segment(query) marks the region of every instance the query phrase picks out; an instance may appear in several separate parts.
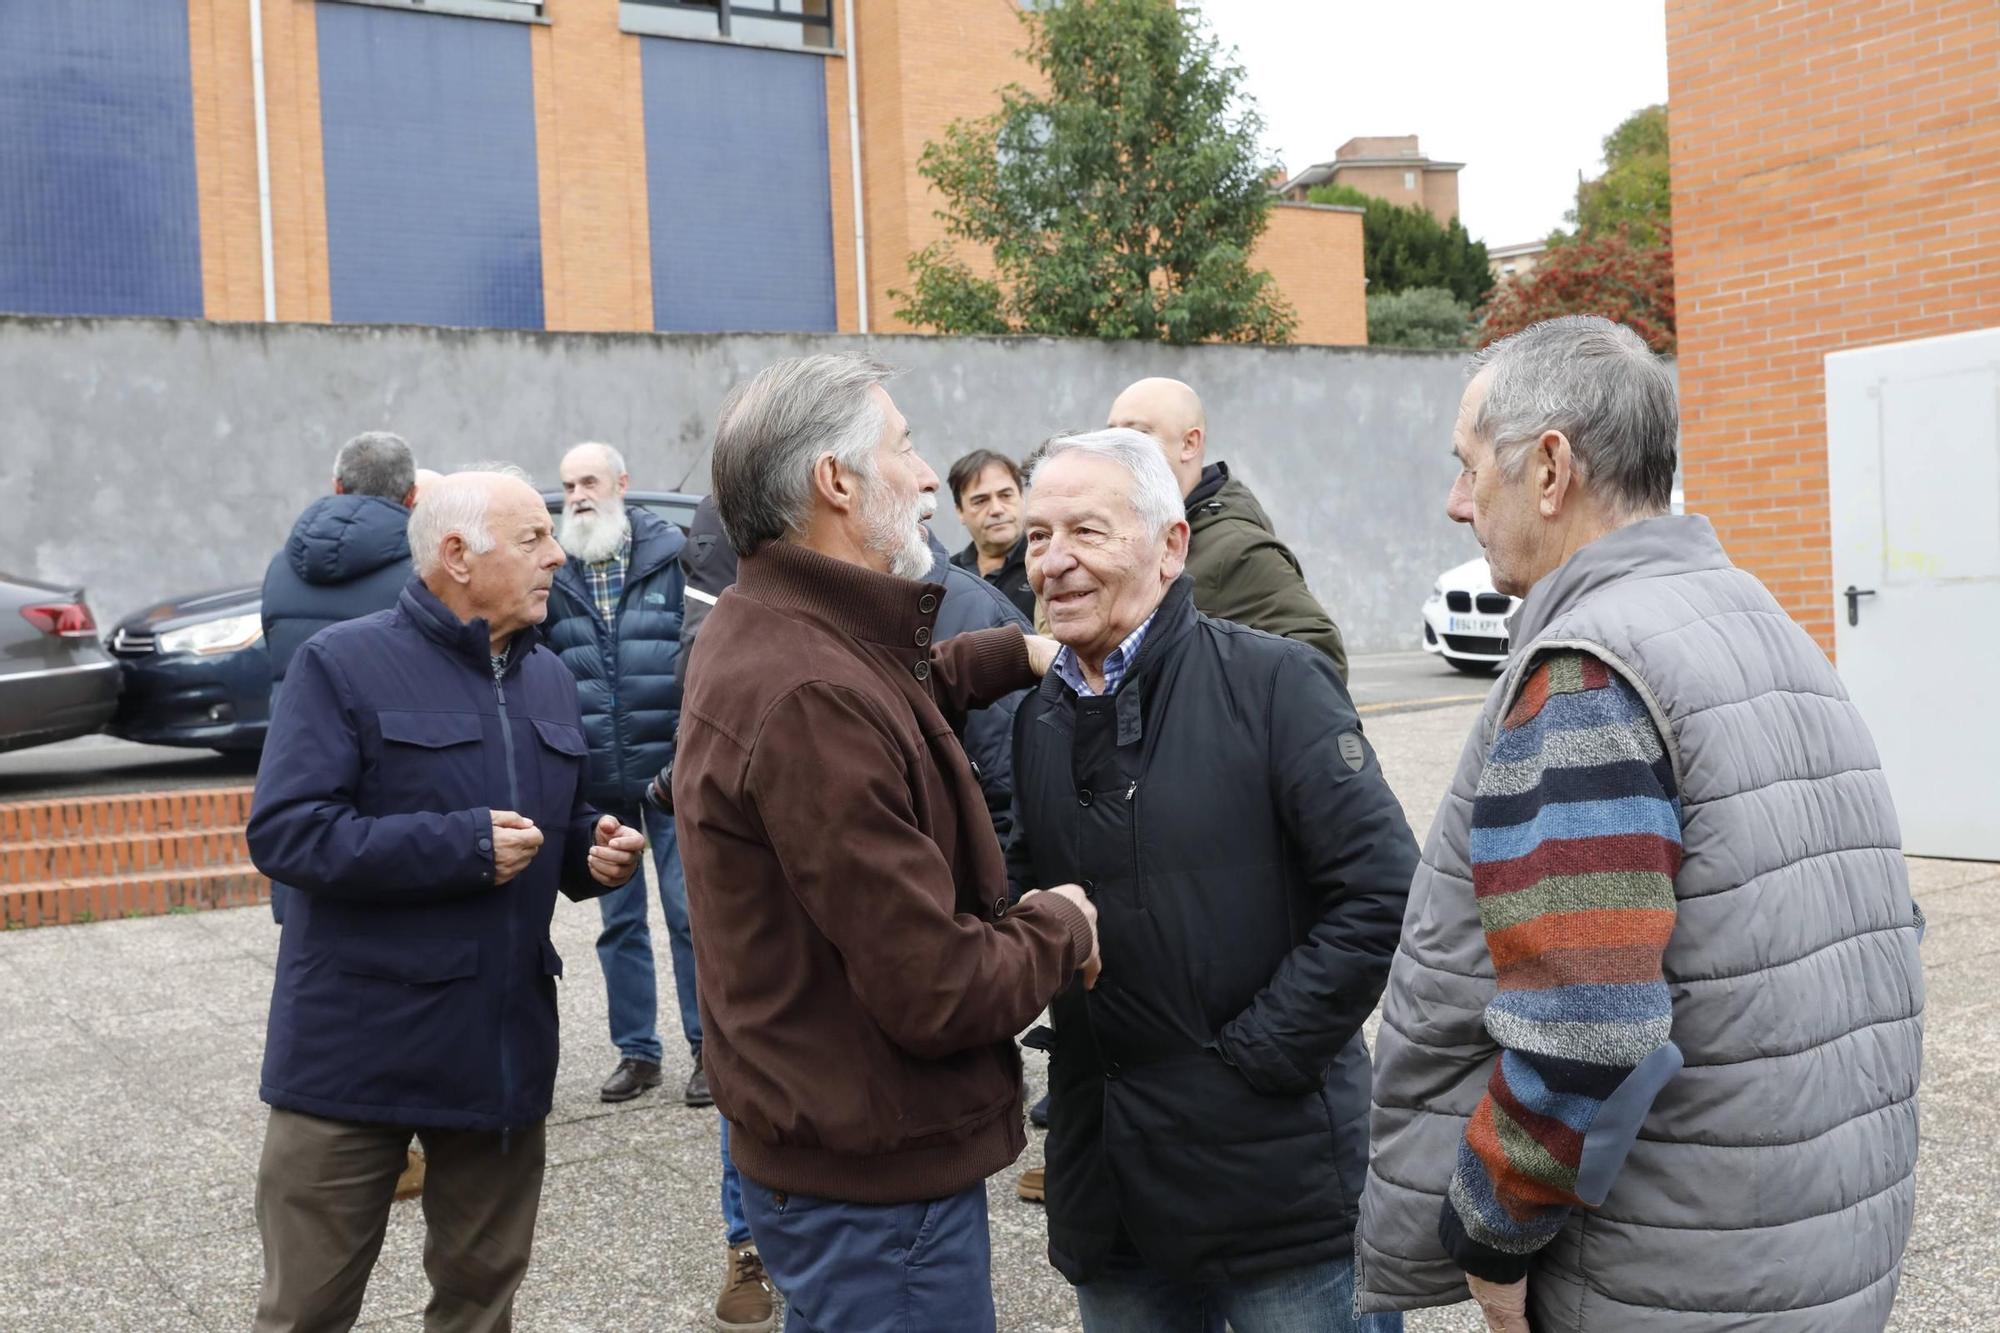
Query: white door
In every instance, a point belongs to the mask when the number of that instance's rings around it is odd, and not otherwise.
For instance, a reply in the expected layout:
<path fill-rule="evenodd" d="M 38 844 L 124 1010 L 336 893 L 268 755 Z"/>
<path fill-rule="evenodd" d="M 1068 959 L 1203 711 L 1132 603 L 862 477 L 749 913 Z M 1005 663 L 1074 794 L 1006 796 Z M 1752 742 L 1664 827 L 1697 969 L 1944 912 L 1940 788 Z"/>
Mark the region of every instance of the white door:
<path fill-rule="evenodd" d="M 2000 328 L 1828 354 L 1825 363 L 1837 667 L 1877 742 L 1900 816 L 1907 852 L 1919 855 L 2000 861 Z"/>

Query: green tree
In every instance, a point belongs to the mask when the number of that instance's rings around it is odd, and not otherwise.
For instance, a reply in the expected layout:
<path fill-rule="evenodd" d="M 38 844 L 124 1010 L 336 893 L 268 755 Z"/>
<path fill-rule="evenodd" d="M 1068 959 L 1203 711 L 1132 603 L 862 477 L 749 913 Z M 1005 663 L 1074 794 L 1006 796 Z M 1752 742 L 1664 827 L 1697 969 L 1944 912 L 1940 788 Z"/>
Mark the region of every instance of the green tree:
<path fill-rule="evenodd" d="M 1442 288 L 1470 308 L 1485 300 L 1494 284 L 1484 243 L 1472 240 L 1460 220 L 1441 223 L 1424 208 L 1396 205 L 1343 184 L 1316 186 L 1308 193 L 1309 202 L 1363 207 L 1364 267 L 1371 296 L 1423 288 Z"/>
<path fill-rule="evenodd" d="M 1668 107 L 1655 104 L 1632 114 L 1602 141 L 1606 168 L 1602 176 L 1580 183 L 1576 205 L 1567 216 L 1582 235 L 1609 234 L 1628 227 L 1633 243 L 1645 247 L 1656 245 L 1671 222 Z"/>
<path fill-rule="evenodd" d="M 1474 328 L 1470 307 L 1454 297 L 1450 290 L 1438 287 L 1420 287 L 1397 292 L 1371 293 L 1367 298 L 1368 336 L 1371 345 L 1416 348 L 1454 348 L 1468 345 Z"/>
<path fill-rule="evenodd" d="M 909 257 L 910 287 L 895 292 L 903 319 L 940 332 L 1017 332 L 1169 341 L 1286 341 L 1295 316 L 1266 273 L 1252 268 L 1248 257 L 1272 206 L 1271 164 L 1257 146 L 1262 121 L 1241 91 L 1243 72 L 1219 48 L 1194 11 L 1165 0 L 1059 0 L 1022 18 L 1029 31 L 1026 57 L 1044 78 L 1046 93 L 1011 84 L 1000 91 L 1001 109 L 984 118 L 955 122 L 921 154 L 917 170 L 943 195 L 948 236 Z M 983 277 L 959 254 L 959 242 L 989 251 L 995 276 Z"/>

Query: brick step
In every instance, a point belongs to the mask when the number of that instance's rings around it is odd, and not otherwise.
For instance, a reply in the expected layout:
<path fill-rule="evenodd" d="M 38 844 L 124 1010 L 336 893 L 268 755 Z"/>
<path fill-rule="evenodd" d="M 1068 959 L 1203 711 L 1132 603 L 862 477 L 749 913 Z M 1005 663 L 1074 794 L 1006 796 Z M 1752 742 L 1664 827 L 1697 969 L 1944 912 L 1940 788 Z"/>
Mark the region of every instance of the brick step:
<path fill-rule="evenodd" d="M 9 929 L 162 915 L 172 912 L 255 905 L 269 900 L 269 881 L 248 865 L 200 867 L 161 872 L 81 877 L 44 883 L 0 888 L 0 924 Z"/>
<path fill-rule="evenodd" d="M 213 867 L 248 867 L 250 858 L 242 826 L 133 833 L 115 836 L 44 839 L 0 846 L 0 886 L 36 884 L 62 880 Z"/>
<path fill-rule="evenodd" d="M 248 820 L 254 786 L 248 785 L 184 789 L 0 803 L 0 848 L 20 843 L 202 829 L 240 829 Z"/>

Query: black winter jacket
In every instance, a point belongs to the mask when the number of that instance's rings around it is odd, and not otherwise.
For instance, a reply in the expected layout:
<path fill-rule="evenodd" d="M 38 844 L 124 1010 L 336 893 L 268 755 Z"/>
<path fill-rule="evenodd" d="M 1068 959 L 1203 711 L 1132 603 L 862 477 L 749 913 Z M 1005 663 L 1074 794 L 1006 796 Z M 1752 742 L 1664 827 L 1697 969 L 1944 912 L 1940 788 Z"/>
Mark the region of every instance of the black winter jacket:
<path fill-rule="evenodd" d="M 1103 974 L 1092 992 L 1073 985 L 1054 1005 L 1047 1208 L 1052 1262 L 1073 1281 L 1087 1281 L 1117 1255 L 1193 1281 L 1246 1277 L 1350 1254 L 1367 1148 L 1369 1064 L 1360 1029 L 1384 987 L 1418 851 L 1331 662 L 1309 646 L 1197 614 L 1186 575 L 1171 586 L 1130 672 L 1113 697 L 1079 699 L 1053 670 L 1021 706 L 1015 722 L 1016 838 L 1011 860 L 1017 889 L 1082 883 L 1098 908 Z"/>
<path fill-rule="evenodd" d="M 394 607 L 412 572 L 406 530 L 410 512 L 396 501 L 374 496 L 334 495 L 315 500 L 299 517 L 284 547 L 271 561 L 263 584 L 261 614 L 273 681 L 281 681 L 295 652 L 312 636 L 329 625 Z"/>
<path fill-rule="evenodd" d="M 1027 691 L 1019 691 L 967 714 L 959 736 L 983 790 L 996 834 L 1004 849 L 1012 839 L 1012 731 L 1014 716 Z M 999 587 L 950 560 L 935 536 L 930 539 L 934 558 L 928 581 L 944 585 L 945 593 L 938 612 L 935 635 L 940 644 L 967 631 L 1013 626 L 1032 634 L 1033 626 Z"/>
<path fill-rule="evenodd" d="M 574 557 L 557 573 L 541 633 L 576 679 L 590 757 L 589 799 L 596 807 L 636 819 L 637 802 L 655 774 L 672 759 L 678 716 L 677 662 L 679 658 L 683 597 L 680 559 L 685 539 L 678 527 L 636 506 L 626 510 L 632 529 L 632 550 L 615 628 L 599 618 L 582 563 Z"/>
<path fill-rule="evenodd" d="M 977 543 L 971 543 L 950 558 L 953 565 L 986 582 L 1000 592 L 1022 615 L 1032 627 L 1036 609 L 1036 598 L 1026 573 L 1026 539 L 1023 535 L 1010 550 L 1003 564 L 990 575 L 981 575 Z M 932 581 L 942 581 L 933 576 Z"/>
<path fill-rule="evenodd" d="M 558 1052 L 555 980 L 564 969 L 548 933 L 556 894 L 585 899 L 608 891 L 587 873 L 596 812 L 582 798 L 585 757 L 574 682 L 528 629 L 514 636 L 503 676 L 495 680 L 486 622 L 461 623 L 421 582 L 411 580 L 395 608 L 329 628 L 299 652 L 277 700 L 246 833 L 256 868 L 293 887 L 278 950 L 260 1094 L 273 1106 L 338 1120 L 479 1130 L 529 1127 L 549 1113 Z M 526 870 L 496 888 L 490 811 L 498 807 L 528 815 L 546 839 Z"/>

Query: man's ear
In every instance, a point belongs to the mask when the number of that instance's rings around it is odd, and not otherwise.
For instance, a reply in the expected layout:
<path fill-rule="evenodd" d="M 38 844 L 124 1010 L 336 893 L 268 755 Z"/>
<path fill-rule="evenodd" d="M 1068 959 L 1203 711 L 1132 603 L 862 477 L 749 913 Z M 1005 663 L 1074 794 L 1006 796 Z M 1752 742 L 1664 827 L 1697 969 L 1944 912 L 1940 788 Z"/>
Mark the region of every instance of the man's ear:
<path fill-rule="evenodd" d="M 439 547 L 438 566 L 453 581 L 462 585 L 469 584 L 470 580 L 469 564 L 471 555 L 462 535 L 456 532 L 448 532 Z"/>
<path fill-rule="evenodd" d="M 627 493 L 629 485 L 629 474 L 620 474 L 617 483 L 616 493 L 622 497 Z"/>
<path fill-rule="evenodd" d="M 858 474 L 842 466 L 831 452 L 820 456 L 814 463 L 812 476 L 815 493 L 838 513 L 846 514 L 859 511 L 861 480 Z"/>
<path fill-rule="evenodd" d="M 1162 568 L 1166 581 L 1170 582 L 1179 577 L 1185 568 L 1191 530 L 1185 519 L 1177 519 L 1167 532 L 1166 548 Z"/>
<path fill-rule="evenodd" d="M 347 493 L 344 486 L 337 476 L 333 479 L 332 488 L 332 494 L 337 495 L 343 495 Z"/>
<path fill-rule="evenodd" d="M 413 508 L 418 499 L 419 489 L 414 482 L 402 498 L 400 503 L 404 508 L 409 509 Z"/>
<path fill-rule="evenodd" d="M 1548 429 L 1534 444 L 1535 479 L 1538 509 L 1544 519 L 1554 519 L 1560 514 L 1574 478 L 1574 460 L 1570 442 L 1562 432 Z"/>
<path fill-rule="evenodd" d="M 1184 432 L 1179 460 L 1185 464 L 1192 464 L 1202 457 L 1205 438 L 1205 427 L 1197 426 Z"/>

